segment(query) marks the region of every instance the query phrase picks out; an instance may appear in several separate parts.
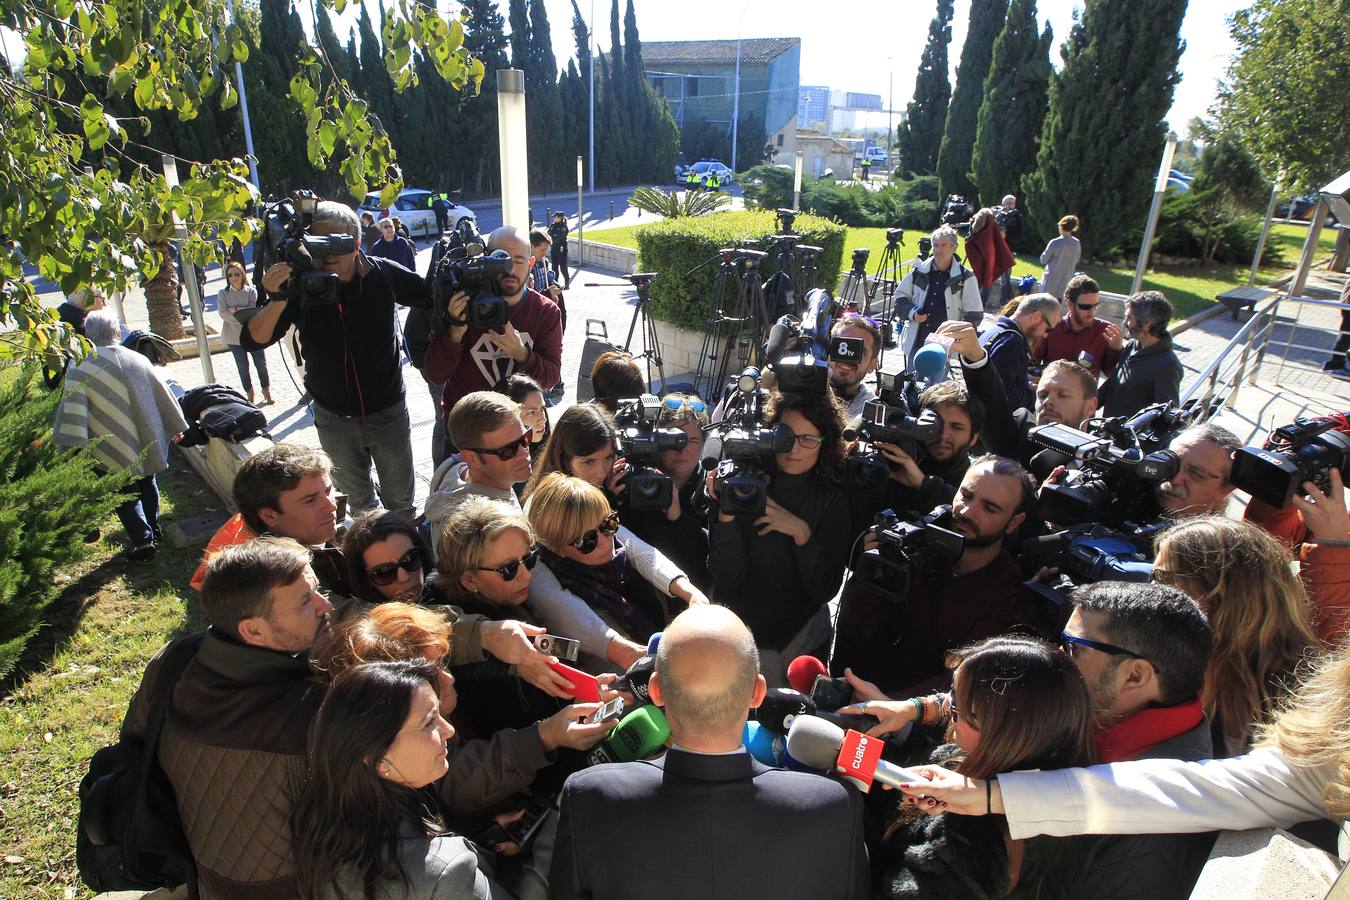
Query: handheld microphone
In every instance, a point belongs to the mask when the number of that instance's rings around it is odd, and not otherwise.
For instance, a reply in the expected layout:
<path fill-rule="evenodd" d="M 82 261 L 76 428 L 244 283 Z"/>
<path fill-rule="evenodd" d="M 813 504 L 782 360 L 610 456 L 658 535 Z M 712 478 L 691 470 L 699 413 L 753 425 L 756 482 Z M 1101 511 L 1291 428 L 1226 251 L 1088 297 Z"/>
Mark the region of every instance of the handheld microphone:
<path fill-rule="evenodd" d="M 761 763 L 775 767 L 783 767 L 786 748 L 784 734 L 775 733 L 758 722 L 748 721 L 743 731 L 743 744 L 751 755 Z"/>
<path fill-rule="evenodd" d="M 875 780 L 897 788 L 902 784 L 927 783 L 927 779 L 901 767 L 890 764 L 881 759 L 882 741 L 853 730 L 846 731 L 818 717 L 802 716 L 794 720 L 788 734 L 788 752 L 802 763 L 837 773 L 854 784 L 866 794 Z"/>
<path fill-rule="evenodd" d="M 755 717 L 758 724 L 772 732 L 785 736 L 795 716 L 816 714 L 816 705 L 810 698 L 798 691 L 784 688 L 775 688 L 767 691 L 764 699 L 755 712 Z"/>
<path fill-rule="evenodd" d="M 587 753 L 586 760 L 589 765 L 634 761 L 651 755 L 662 747 L 670 737 L 668 722 L 660 708 L 648 705 L 639 708 L 629 713 L 614 726 L 603 741 Z"/>
<path fill-rule="evenodd" d="M 653 656 L 657 653 L 661 639 L 663 635 L 663 631 L 657 631 L 651 635 L 647 643 L 647 654 Z"/>
<path fill-rule="evenodd" d="M 817 676 L 828 674 L 828 668 L 818 659 L 811 656 L 799 656 L 791 661 L 787 668 L 787 679 L 792 689 L 804 695 L 810 695 L 814 686 Z"/>
<path fill-rule="evenodd" d="M 640 705 L 651 703 L 650 693 L 648 687 L 655 665 L 655 657 L 651 655 L 644 655 L 634 662 L 625 673 L 616 680 L 615 689 L 631 693 Z"/>

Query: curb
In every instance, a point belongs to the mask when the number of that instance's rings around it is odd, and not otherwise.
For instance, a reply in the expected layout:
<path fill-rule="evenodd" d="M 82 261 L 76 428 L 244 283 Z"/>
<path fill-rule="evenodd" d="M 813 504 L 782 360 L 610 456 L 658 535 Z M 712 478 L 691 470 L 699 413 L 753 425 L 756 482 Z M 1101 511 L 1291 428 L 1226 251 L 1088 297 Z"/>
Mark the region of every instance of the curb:
<path fill-rule="evenodd" d="M 1169 327 L 1169 332 L 1173 335 L 1180 334 L 1201 323 L 1226 311 L 1226 307 L 1215 301 L 1212 307 L 1192 315 L 1173 327 Z"/>

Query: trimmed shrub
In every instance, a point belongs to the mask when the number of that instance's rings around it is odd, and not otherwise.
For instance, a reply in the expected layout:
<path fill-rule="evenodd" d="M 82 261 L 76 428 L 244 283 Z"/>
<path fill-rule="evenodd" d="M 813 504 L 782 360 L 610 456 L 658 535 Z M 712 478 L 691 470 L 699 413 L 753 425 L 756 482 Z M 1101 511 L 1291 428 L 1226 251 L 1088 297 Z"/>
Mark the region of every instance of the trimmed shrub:
<path fill-rule="evenodd" d="M 62 452 L 51 443 L 52 425 L 58 393 L 39 390 L 36 369 L 12 367 L 0 373 L 0 484 L 0 679 L 10 673 L 41 624 L 41 614 L 60 592 L 52 571 L 79 559 L 87 549 L 84 538 L 114 511 L 127 478 L 121 475 L 96 476 L 93 457 L 84 452 Z"/>
<path fill-rule="evenodd" d="M 803 176 L 801 211 L 834 219 L 843 224 L 855 227 L 900 227 L 916 230 L 928 230 L 936 226 L 939 219 L 937 178 L 933 176 L 921 176 L 895 182 L 875 191 L 861 185 Z M 746 173 L 742 186 L 748 203 L 763 209 L 775 209 L 791 205 L 793 173 L 788 168 L 766 165 L 755 167 Z"/>
<path fill-rule="evenodd" d="M 688 277 L 684 274 L 713 257 L 723 248 L 738 246 L 748 240 L 766 241 L 776 230 L 775 215 L 765 209 L 718 213 L 707 217 L 674 219 L 652 224 L 637 230 L 640 270 L 660 273 L 651 286 L 653 312 L 657 317 L 682 327 L 703 331 L 707 326 L 708 307 L 714 288 L 717 264 L 708 265 Z M 839 279 L 847 228 L 814 215 L 800 215 L 794 224 L 804 243 L 822 247 L 823 251 L 817 261 L 818 285 L 833 289 Z M 777 270 L 770 257 L 764 261 L 763 272 L 766 279 Z"/>

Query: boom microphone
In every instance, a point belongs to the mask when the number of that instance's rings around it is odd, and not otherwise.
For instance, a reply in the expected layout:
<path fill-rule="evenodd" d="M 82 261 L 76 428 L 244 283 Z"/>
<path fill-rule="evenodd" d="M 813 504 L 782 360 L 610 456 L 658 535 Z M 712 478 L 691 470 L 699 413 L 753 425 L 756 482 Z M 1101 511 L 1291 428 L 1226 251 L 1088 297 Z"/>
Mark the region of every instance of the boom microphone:
<path fill-rule="evenodd" d="M 792 689 L 809 697 L 814 687 L 815 681 L 818 676 L 828 674 L 828 668 L 818 659 L 811 656 L 798 656 L 787 666 L 787 679 Z"/>
<path fill-rule="evenodd" d="M 822 719 L 810 716 L 800 716 L 793 721 L 788 734 L 788 752 L 802 763 L 836 773 L 855 784 L 863 792 L 869 792 L 873 782 L 878 781 L 896 788 L 903 784 L 924 783 L 929 781 L 915 773 L 886 762 L 880 758 L 883 741 L 853 730 L 846 731 Z"/>
<path fill-rule="evenodd" d="M 650 756 L 662 747 L 670 736 L 669 726 L 665 716 L 659 707 L 647 705 L 632 711 L 617 723 L 604 740 L 587 753 L 586 760 L 591 765 L 620 762 L 630 762 Z"/>

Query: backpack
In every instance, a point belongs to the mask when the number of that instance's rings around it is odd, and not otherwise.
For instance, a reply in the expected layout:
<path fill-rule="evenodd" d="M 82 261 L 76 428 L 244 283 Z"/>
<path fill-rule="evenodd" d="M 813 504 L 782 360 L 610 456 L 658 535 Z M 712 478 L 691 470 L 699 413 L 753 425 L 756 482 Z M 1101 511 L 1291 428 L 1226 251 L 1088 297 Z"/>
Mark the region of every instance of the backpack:
<path fill-rule="evenodd" d="M 200 634 L 175 642 L 166 650 L 155 682 L 144 740 L 124 739 L 96 751 L 78 788 L 79 808 L 76 841 L 76 861 L 82 880 L 95 892 L 171 888 L 187 883 L 190 897 L 196 896 L 194 863 L 176 804 L 174 792 L 157 761 L 159 741 L 174 686 L 199 649 L 204 635 Z"/>
<path fill-rule="evenodd" d="M 240 441 L 266 432 L 267 422 L 266 415 L 235 389 L 219 384 L 211 384 L 193 388 L 178 399 L 184 415 L 190 426 L 180 442 L 181 447 L 205 445 L 211 437 Z"/>

